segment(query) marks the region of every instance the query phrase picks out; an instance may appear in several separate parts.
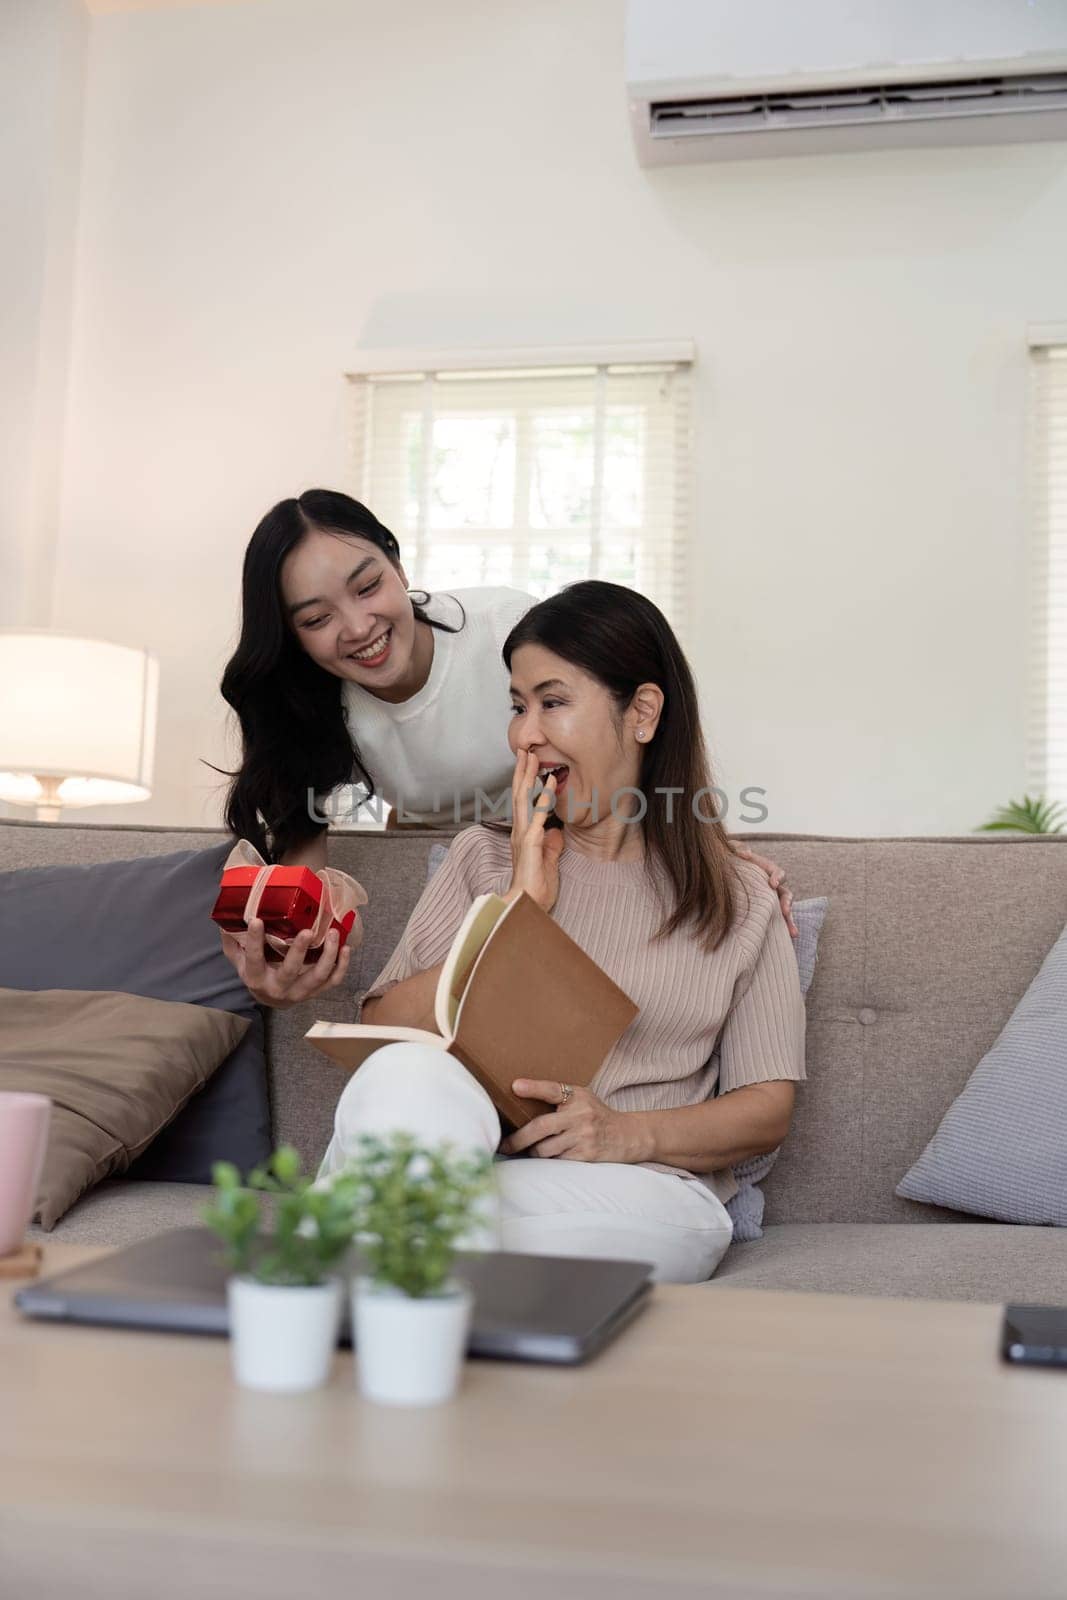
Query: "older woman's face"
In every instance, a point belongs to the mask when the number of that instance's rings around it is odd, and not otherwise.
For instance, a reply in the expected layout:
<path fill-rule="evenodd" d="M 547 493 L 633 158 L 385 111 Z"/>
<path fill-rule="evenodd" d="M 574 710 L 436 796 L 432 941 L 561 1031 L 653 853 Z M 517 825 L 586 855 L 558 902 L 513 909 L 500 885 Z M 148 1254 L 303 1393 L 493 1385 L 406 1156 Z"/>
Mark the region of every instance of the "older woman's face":
<path fill-rule="evenodd" d="M 512 752 L 534 751 L 542 780 L 553 770 L 557 771 L 557 811 L 565 821 L 581 828 L 611 814 L 612 795 L 639 782 L 640 749 L 624 732 L 613 696 L 597 679 L 543 647 L 530 644 L 514 650 L 511 665 L 512 713 L 508 737 Z M 624 815 L 627 808 L 625 795 L 617 804 L 618 814 Z"/>

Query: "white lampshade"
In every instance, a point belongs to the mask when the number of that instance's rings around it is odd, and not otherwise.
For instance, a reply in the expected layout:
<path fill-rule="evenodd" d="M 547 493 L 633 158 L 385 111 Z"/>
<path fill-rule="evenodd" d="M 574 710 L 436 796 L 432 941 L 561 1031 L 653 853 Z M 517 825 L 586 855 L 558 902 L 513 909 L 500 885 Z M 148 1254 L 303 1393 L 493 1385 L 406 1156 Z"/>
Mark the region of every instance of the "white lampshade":
<path fill-rule="evenodd" d="M 115 804 L 148 799 L 151 789 L 158 696 L 158 666 L 154 655 L 136 648 L 44 630 L 0 630 L 0 799 L 38 806 L 38 813 L 54 820 L 59 807 Z"/>

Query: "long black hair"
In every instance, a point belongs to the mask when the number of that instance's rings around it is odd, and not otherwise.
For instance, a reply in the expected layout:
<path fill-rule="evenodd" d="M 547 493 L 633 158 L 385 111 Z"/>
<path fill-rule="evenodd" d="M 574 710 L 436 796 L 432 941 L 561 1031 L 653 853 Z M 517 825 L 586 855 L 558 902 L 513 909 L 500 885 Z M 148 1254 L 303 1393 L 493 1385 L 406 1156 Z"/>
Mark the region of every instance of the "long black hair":
<path fill-rule="evenodd" d="M 718 947 L 734 921 L 738 880 L 732 852 L 717 807 L 700 721 L 697 694 L 689 665 L 668 620 L 648 598 L 625 587 L 595 579 L 575 583 L 529 609 L 511 630 L 503 646 L 503 660 L 510 671 L 513 653 L 523 645 L 537 644 L 588 673 L 610 692 L 620 718 L 642 683 L 655 683 L 665 698 L 654 738 L 642 750 L 639 785 L 648 807 L 641 821 L 647 856 L 660 861 L 674 893 L 658 936 L 666 936 L 688 924 L 709 950 Z"/>
<path fill-rule="evenodd" d="M 362 784 L 371 799 L 375 785 L 345 720 L 341 680 L 317 665 L 298 643 L 287 620 L 281 594 L 281 567 L 286 557 L 313 529 L 363 539 L 377 546 L 394 567 L 400 567 L 400 550 L 395 536 L 362 504 L 337 491 L 312 489 L 276 504 L 259 522 L 245 552 L 242 576 L 242 620 L 239 641 L 224 671 L 220 691 L 239 719 L 243 756 L 229 788 L 224 816 L 231 833 L 249 840 L 267 860 L 276 860 L 322 832 L 327 824 L 315 820 L 309 798 L 325 796 L 341 784 Z M 412 609 L 417 620 L 447 631 L 457 631 L 425 614 L 426 595 Z"/>

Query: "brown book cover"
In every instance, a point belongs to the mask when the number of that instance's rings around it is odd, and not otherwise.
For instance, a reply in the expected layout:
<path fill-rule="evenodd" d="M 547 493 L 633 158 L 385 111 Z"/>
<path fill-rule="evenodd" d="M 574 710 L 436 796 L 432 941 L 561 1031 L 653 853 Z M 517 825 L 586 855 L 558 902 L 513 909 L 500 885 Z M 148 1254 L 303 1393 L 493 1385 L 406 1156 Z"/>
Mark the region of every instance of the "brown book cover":
<path fill-rule="evenodd" d="M 450 1051 L 487 1090 L 506 1122 L 517 1128 L 547 1109 L 543 1102 L 518 1098 L 510 1084 L 519 1077 L 550 1079 L 587 1087 L 615 1043 L 638 1014 L 638 1007 L 527 894 L 509 903 L 494 895 L 476 899 L 456 936 L 439 979 L 435 1009 L 438 1031 L 372 1024 L 315 1023 L 306 1038 L 341 1066 L 354 1071 L 369 1054 L 389 1042 L 417 1041 Z"/>

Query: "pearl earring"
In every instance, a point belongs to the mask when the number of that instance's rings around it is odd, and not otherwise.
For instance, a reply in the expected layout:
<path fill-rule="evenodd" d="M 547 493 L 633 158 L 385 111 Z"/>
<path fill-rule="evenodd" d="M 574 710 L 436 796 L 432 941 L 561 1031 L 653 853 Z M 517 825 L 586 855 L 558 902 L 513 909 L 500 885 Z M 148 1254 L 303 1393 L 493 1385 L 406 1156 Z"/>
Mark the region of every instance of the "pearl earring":
<path fill-rule="evenodd" d="M 636 736 L 638 740 L 644 740 L 646 736 L 646 731 L 639 727 L 636 731 Z"/>

